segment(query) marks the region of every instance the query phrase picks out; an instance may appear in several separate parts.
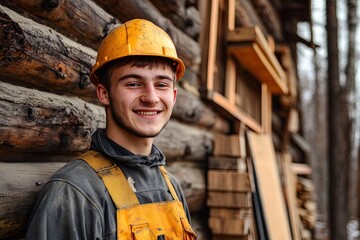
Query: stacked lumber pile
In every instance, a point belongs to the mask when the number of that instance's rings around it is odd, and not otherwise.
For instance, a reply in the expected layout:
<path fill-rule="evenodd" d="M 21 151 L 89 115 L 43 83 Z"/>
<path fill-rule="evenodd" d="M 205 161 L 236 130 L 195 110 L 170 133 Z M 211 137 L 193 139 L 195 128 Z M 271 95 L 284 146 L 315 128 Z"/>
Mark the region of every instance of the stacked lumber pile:
<path fill-rule="evenodd" d="M 212 233 L 212 239 L 253 239 L 253 223 L 254 221 L 252 211 L 252 193 L 249 175 L 247 170 L 245 148 L 245 140 L 244 135 L 233 134 L 231 135 L 217 135 L 215 138 L 213 156 L 209 158 L 208 183 L 208 193 L 207 204 L 209 208 L 209 218 L 208 223 Z"/>
<path fill-rule="evenodd" d="M 303 177 L 299 176 L 297 179 L 297 202 L 298 210 L 300 217 L 302 225 L 302 239 L 307 240 L 312 238 L 315 227 L 316 221 L 317 206 L 314 197 L 314 187 L 313 183 L 310 179 Z"/>

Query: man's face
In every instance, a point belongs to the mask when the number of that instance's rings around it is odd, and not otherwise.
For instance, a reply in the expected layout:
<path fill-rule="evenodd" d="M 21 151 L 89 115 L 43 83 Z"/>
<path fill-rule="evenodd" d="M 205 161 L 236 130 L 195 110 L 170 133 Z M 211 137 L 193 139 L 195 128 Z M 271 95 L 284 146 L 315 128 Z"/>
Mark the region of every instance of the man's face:
<path fill-rule="evenodd" d="M 174 74 L 170 67 L 161 65 L 155 66 L 150 69 L 147 67 L 143 68 L 132 66 L 130 64 L 113 69 L 111 76 L 110 92 L 108 94 L 108 110 L 107 119 L 110 124 L 107 126 L 116 129 L 107 129 L 111 130 L 119 131 L 125 134 L 130 134 L 139 137 L 152 138 L 158 135 L 167 123 L 171 115 L 173 107 L 175 103 L 177 90 L 174 85 Z"/>

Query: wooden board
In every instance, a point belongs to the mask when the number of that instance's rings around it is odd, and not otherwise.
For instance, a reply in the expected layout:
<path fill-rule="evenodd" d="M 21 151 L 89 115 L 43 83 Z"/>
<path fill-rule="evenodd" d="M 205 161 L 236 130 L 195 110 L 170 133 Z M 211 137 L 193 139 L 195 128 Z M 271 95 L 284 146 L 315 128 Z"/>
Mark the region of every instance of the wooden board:
<path fill-rule="evenodd" d="M 284 198 L 282 191 L 277 162 L 274 147 L 271 139 L 271 135 L 267 134 L 257 134 L 253 132 L 248 132 L 248 138 L 249 146 L 252 158 L 258 186 L 261 204 L 262 203 L 265 220 L 269 234 L 269 239 L 274 240 L 280 239 L 284 240 L 291 239 L 291 234 Z"/>
<path fill-rule="evenodd" d="M 251 218 L 240 219 L 234 218 L 218 218 L 210 217 L 209 222 L 209 226 L 211 229 L 212 233 L 217 234 L 236 235 L 241 236 L 249 234 L 250 229 L 251 225 Z"/>
<path fill-rule="evenodd" d="M 252 210 L 249 208 L 211 208 L 209 212 L 209 216 L 211 217 L 224 218 L 243 218 L 248 217 L 252 215 Z"/>
<path fill-rule="evenodd" d="M 216 235 L 212 235 L 212 240 L 249 240 L 254 239 L 250 237 L 250 235 L 241 236 L 225 235 L 218 235 L 214 234 Z"/>
<path fill-rule="evenodd" d="M 289 215 L 290 220 L 293 239 L 294 240 L 300 240 L 301 238 L 300 230 L 301 228 L 301 222 L 297 207 L 296 188 L 296 177 L 294 173 L 291 168 L 291 155 L 288 153 L 286 153 L 282 155 L 282 162 L 284 174 L 284 178 L 286 190 L 286 196 Z"/>
<path fill-rule="evenodd" d="M 208 168 L 210 169 L 227 170 L 231 170 L 239 172 L 246 172 L 247 169 L 246 164 L 246 160 L 242 158 L 228 157 L 212 156 L 214 157 L 209 157 L 208 162 Z"/>
<path fill-rule="evenodd" d="M 252 193 L 246 192 L 220 192 L 210 191 L 209 193 L 208 191 L 207 205 L 210 207 L 220 207 L 239 208 L 248 208 L 252 207 L 251 194 Z"/>
<path fill-rule="evenodd" d="M 209 170 L 208 173 L 208 190 L 213 191 L 222 191 L 243 192 L 251 192 L 249 177 L 247 173 L 241 173 L 229 171 L 213 170 Z"/>
<path fill-rule="evenodd" d="M 245 147 L 241 147 L 245 145 L 245 139 L 243 135 L 235 134 L 228 135 L 222 134 L 216 134 L 215 137 L 213 152 L 214 157 L 215 156 L 222 156 L 241 157 L 245 157 L 246 153 L 245 151 L 244 153 Z"/>

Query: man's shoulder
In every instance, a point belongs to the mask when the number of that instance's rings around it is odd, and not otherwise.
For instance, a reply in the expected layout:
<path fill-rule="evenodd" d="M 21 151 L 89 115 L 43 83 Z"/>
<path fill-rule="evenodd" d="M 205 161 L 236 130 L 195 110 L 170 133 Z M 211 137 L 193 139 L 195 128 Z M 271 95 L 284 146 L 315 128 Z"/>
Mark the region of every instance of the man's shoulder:
<path fill-rule="evenodd" d="M 72 160 L 66 164 L 61 168 L 52 176 L 47 185 L 58 185 L 56 186 L 62 185 L 65 187 L 73 189 L 87 194 L 87 195 L 98 196 L 102 196 L 107 191 L 103 183 L 96 173 L 85 161 L 81 160 Z"/>

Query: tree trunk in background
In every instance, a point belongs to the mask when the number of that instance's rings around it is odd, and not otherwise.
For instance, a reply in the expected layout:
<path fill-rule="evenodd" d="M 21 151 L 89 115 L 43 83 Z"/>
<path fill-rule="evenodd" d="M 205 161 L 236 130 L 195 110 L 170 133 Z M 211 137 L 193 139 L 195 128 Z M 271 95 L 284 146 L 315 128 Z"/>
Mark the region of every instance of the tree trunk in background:
<path fill-rule="evenodd" d="M 357 0 L 347 0 L 347 12 L 348 40 L 347 44 L 348 46 L 347 59 L 347 63 L 345 71 L 347 83 L 346 84 L 348 98 L 349 108 L 349 140 L 351 152 L 350 159 L 349 170 L 349 202 L 348 204 L 349 208 L 348 210 L 350 219 L 354 219 L 358 217 L 358 199 L 356 191 L 358 180 L 358 166 L 356 154 L 358 153 L 356 149 L 356 138 L 355 134 L 356 130 L 356 84 L 355 85 L 356 71 L 355 67 L 356 61 L 356 46 L 355 48 L 356 40 L 357 18 Z"/>
<path fill-rule="evenodd" d="M 313 59 L 314 74 L 315 80 L 315 88 L 313 93 L 314 105 L 314 122 L 315 126 L 311 132 L 311 140 L 315 147 L 312 153 L 311 165 L 315 174 L 311 175 L 315 184 L 317 195 L 318 217 L 318 221 L 324 222 L 328 223 L 328 173 L 327 141 L 323 139 L 328 139 L 327 124 L 326 94 L 325 89 L 326 83 L 324 78 L 320 78 L 320 70 L 317 50 L 317 46 L 314 44 L 312 46 L 314 56 Z M 314 43 L 313 21 L 311 20 L 310 26 L 311 38 L 311 43 Z"/>
<path fill-rule="evenodd" d="M 328 122 L 329 136 L 328 140 L 329 178 L 329 209 L 330 231 L 330 239 L 347 239 L 346 235 L 347 213 L 347 185 L 348 155 L 349 151 L 347 123 L 348 113 L 347 99 L 340 86 L 338 46 L 338 36 L 336 0 L 326 0 L 326 20 L 328 63 Z"/>

